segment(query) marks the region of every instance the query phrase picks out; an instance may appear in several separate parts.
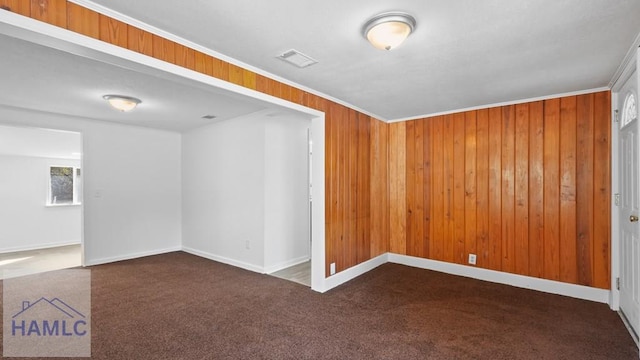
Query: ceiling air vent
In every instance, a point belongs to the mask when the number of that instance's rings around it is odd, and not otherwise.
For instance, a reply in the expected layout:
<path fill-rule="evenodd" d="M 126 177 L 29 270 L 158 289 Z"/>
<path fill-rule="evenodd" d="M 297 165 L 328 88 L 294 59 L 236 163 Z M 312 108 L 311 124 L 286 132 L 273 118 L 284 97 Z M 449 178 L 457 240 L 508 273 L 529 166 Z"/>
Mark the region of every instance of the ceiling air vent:
<path fill-rule="evenodd" d="M 206 119 L 209 120 L 214 119 L 217 117 L 214 115 L 206 115 L 202 116 L 202 119 Z"/>
<path fill-rule="evenodd" d="M 306 55 L 301 53 L 296 50 L 292 49 L 283 53 L 278 56 L 280 59 L 296 66 L 300 68 L 305 68 L 312 65 L 317 63 L 318 61 Z"/>

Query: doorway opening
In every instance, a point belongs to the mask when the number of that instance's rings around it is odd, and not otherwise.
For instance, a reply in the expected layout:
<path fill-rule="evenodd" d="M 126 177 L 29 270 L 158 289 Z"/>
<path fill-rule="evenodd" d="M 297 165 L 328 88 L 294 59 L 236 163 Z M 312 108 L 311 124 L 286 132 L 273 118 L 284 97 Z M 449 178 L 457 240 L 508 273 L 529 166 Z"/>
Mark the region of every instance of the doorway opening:
<path fill-rule="evenodd" d="M 3 279 L 80 266 L 82 265 L 82 168 L 81 157 L 82 149 L 81 134 L 76 132 L 8 126 L 0 126 L 0 165 L 4 170 L 2 183 L 0 187 L 0 196 L 3 200 L 0 206 L 0 217 L 4 220 L 0 229 L 0 275 Z"/>

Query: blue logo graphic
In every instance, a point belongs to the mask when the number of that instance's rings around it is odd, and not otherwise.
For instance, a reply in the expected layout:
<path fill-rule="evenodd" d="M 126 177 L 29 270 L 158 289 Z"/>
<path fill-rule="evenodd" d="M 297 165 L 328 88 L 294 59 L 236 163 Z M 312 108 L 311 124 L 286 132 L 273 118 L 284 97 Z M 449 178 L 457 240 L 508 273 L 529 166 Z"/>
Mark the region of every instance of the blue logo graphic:
<path fill-rule="evenodd" d="M 33 337 L 56 337 L 61 336 L 66 337 L 77 336 L 81 337 L 87 335 L 87 324 L 86 317 L 80 312 L 58 298 L 48 299 L 42 297 L 34 302 L 22 301 L 22 310 L 12 316 L 12 328 L 11 332 L 12 336 Z"/>

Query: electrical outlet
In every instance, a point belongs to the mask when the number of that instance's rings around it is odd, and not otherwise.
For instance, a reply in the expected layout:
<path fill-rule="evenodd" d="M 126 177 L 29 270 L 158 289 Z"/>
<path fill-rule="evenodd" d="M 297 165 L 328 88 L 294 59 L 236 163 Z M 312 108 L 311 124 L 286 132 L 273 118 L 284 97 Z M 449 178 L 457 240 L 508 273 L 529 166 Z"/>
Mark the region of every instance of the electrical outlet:
<path fill-rule="evenodd" d="M 250 250 L 250 242 L 248 239 L 245 243 L 245 248 L 248 250 Z"/>
<path fill-rule="evenodd" d="M 336 265 L 335 263 L 331 263 L 330 266 L 330 275 L 334 275 L 336 272 Z"/>
<path fill-rule="evenodd" d="M 476 265 L 476 254 L 469 254 L 468 261 L 468 263 L 472 265 Z"/>

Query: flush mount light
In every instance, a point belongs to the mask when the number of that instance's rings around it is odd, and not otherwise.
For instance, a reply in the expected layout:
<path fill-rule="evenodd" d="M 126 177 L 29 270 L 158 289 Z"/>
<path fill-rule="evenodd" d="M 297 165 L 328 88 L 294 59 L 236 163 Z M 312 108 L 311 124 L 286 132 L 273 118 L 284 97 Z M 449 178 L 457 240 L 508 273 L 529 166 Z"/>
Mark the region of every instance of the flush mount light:
<path fill-rule="evenodd" d="M 134 109 L 137 105 L 141 103 L 141 100 L 133 97 L 117 95 L 104 95 L 103 98 L 108 101 L 111 106 L 115 109 L 122 112 L 128 112 Z"/>
<path fill-rule="evenodd" d="M 412 33 L 415 28 L 416 24 L 415 18 L 408 14 L 400 12 L 387 12 L 375 16 L 368 21 L 363 28 L 363 35 L 375 48 L 386 50 L 390 50 L 398 46 Z"/>

